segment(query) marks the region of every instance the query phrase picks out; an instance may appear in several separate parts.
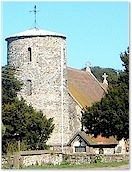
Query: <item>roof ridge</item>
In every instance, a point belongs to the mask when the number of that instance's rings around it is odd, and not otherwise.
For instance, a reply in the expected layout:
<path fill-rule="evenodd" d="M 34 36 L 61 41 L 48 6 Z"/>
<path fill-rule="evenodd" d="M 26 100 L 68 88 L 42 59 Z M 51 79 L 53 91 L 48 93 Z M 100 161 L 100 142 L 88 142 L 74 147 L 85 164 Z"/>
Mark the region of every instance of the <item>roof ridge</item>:
<path fill-rule="evenodd" d="M 106 93 L 108 91 L 101 85 L 103 84 L 99 82 L 97 78 L 96 78 L 92 72 L 88 72 L 84 71 L 91 76 L 92 78 L 93 76 L 93 78 L 101 87 Z"/>
<path fill-rule="evenodd" d="M 78 69 L 71 67 L 67 67 L 67 68 L 72 70 L 81 71 L 86 72 L 84 70 Z"/>

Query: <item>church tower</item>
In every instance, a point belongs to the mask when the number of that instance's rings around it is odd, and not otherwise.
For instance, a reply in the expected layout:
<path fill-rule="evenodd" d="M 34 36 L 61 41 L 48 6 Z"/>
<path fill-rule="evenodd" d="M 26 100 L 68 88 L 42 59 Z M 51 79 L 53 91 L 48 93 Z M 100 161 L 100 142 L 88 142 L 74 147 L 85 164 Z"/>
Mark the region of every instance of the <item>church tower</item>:
<path fill-rule="evenodd" d="M 33 10 L 35 17 L 35 24 L 34 28 L 25 31 L 9 36 L 5 39 L 7 42 L 7 64 L 16 67 L 17 70 L 16 77 L 23 82 L 23 86 L 22 90 L 18 94 L 18 98 L 23 97 L 26 101 L 28 105 L 32 105 L 34 109 L 38 111 L 42 111 L 44 116 L 45 114 L 47 118 L 53 118 L 54 123 L 55 127 L 47 144 L 53 146 L 56 150 L 62 148 L 62 152 L 71 138 L 75 133 L 76 131 L 80 130 L 81 126 L 80 117 L 81 114 L 76 103 L 76 102 L 69 92 L 68 89 L 67 73 L 66 42 L 66 36 L 62 34 L 45 30 L 40 29 L 36 27 L 36 5 Z"/>
<path fill-rule="evenodd" d="M 43 111 L 43 114 L 47 116 L 47 118 L 53 117 L 55 126 L 55 128 L 51 137 L 48 142 L 49 145 L 54 145 L 54 144 L 58 145 L 65 144 L 69 141 L 69 126 L 69 118 L 67 102 L 67 86 L 66 63 L 66 37 L 65 35 L 40 29 L 34 28 L 29 30 L 10 36 L 5 39 L 7 42 L 7 61 L 8 65 L 14 65 L 17 69 L 17 75 L 18 79 L 22 80 L 24 84 L 22 89 L 18 95 L 19 97 L 23 97 L 26 100 L 27 104 L 31 104 L 35 109 Z"/>

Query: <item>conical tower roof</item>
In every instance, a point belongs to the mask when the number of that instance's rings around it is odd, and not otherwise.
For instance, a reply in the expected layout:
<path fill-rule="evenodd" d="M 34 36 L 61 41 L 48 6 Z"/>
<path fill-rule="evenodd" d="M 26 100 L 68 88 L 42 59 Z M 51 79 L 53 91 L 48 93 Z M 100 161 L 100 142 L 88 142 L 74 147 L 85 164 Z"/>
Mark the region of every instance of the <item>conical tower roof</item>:
<path fill-rule="evenodd" d="M 63 34 L 58 33 L 50 31 L 37 28 L 34 28 L 27 30 L 19 33 L 8 36 L 5 40 L 8 41 L 8 39 L 18 37 L 18 38 L 21 37 L 29 37 L 44 36 L 53 36 L 62 37 L 66 38 L 67 37 Z"/>

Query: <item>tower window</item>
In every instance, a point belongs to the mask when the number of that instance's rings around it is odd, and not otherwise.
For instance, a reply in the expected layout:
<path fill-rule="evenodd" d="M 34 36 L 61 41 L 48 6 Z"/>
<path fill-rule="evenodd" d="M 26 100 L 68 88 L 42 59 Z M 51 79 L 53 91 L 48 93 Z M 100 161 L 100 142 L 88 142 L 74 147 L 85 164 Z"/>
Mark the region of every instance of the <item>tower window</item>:
<path fill-rule="evenodd" d="M 31 62 L 32 61 L 32 57 L 31 48 L 29 46 L 28 51 L 28 62 Z"/>
<path fill-rule="evenodd" d="M 66 57 L 66 53 L 65 48 L 63 48 L 63 53 L 65 59 Z"/>
<path fill-rule="evenodd" d="M 32 81 L 31 80 L 27 80 L 27 94 L 29 97 L 32 93 Z"/>

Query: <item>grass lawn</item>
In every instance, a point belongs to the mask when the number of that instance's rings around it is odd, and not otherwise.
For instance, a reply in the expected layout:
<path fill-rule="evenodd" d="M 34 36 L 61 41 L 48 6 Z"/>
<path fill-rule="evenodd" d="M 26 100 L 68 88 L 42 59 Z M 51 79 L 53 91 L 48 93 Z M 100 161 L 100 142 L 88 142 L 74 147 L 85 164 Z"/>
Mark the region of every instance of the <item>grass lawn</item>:
<path fill-rule="evenodd" d="M 84 169 L 95 168 L 100 167 L 98 168 L 105 167 L 118 167 L 120 166 L 129 164 L 129 161 L 125 161 L 121 162 L 117 162 L 103 163 L 97 163 L 85 164 L 71 165 L 67 164 L 55 165 L 56 166 L 52 165 L 48 165 L 36 166 L 31 166 L 21 168 L 23 169 Z"/>

